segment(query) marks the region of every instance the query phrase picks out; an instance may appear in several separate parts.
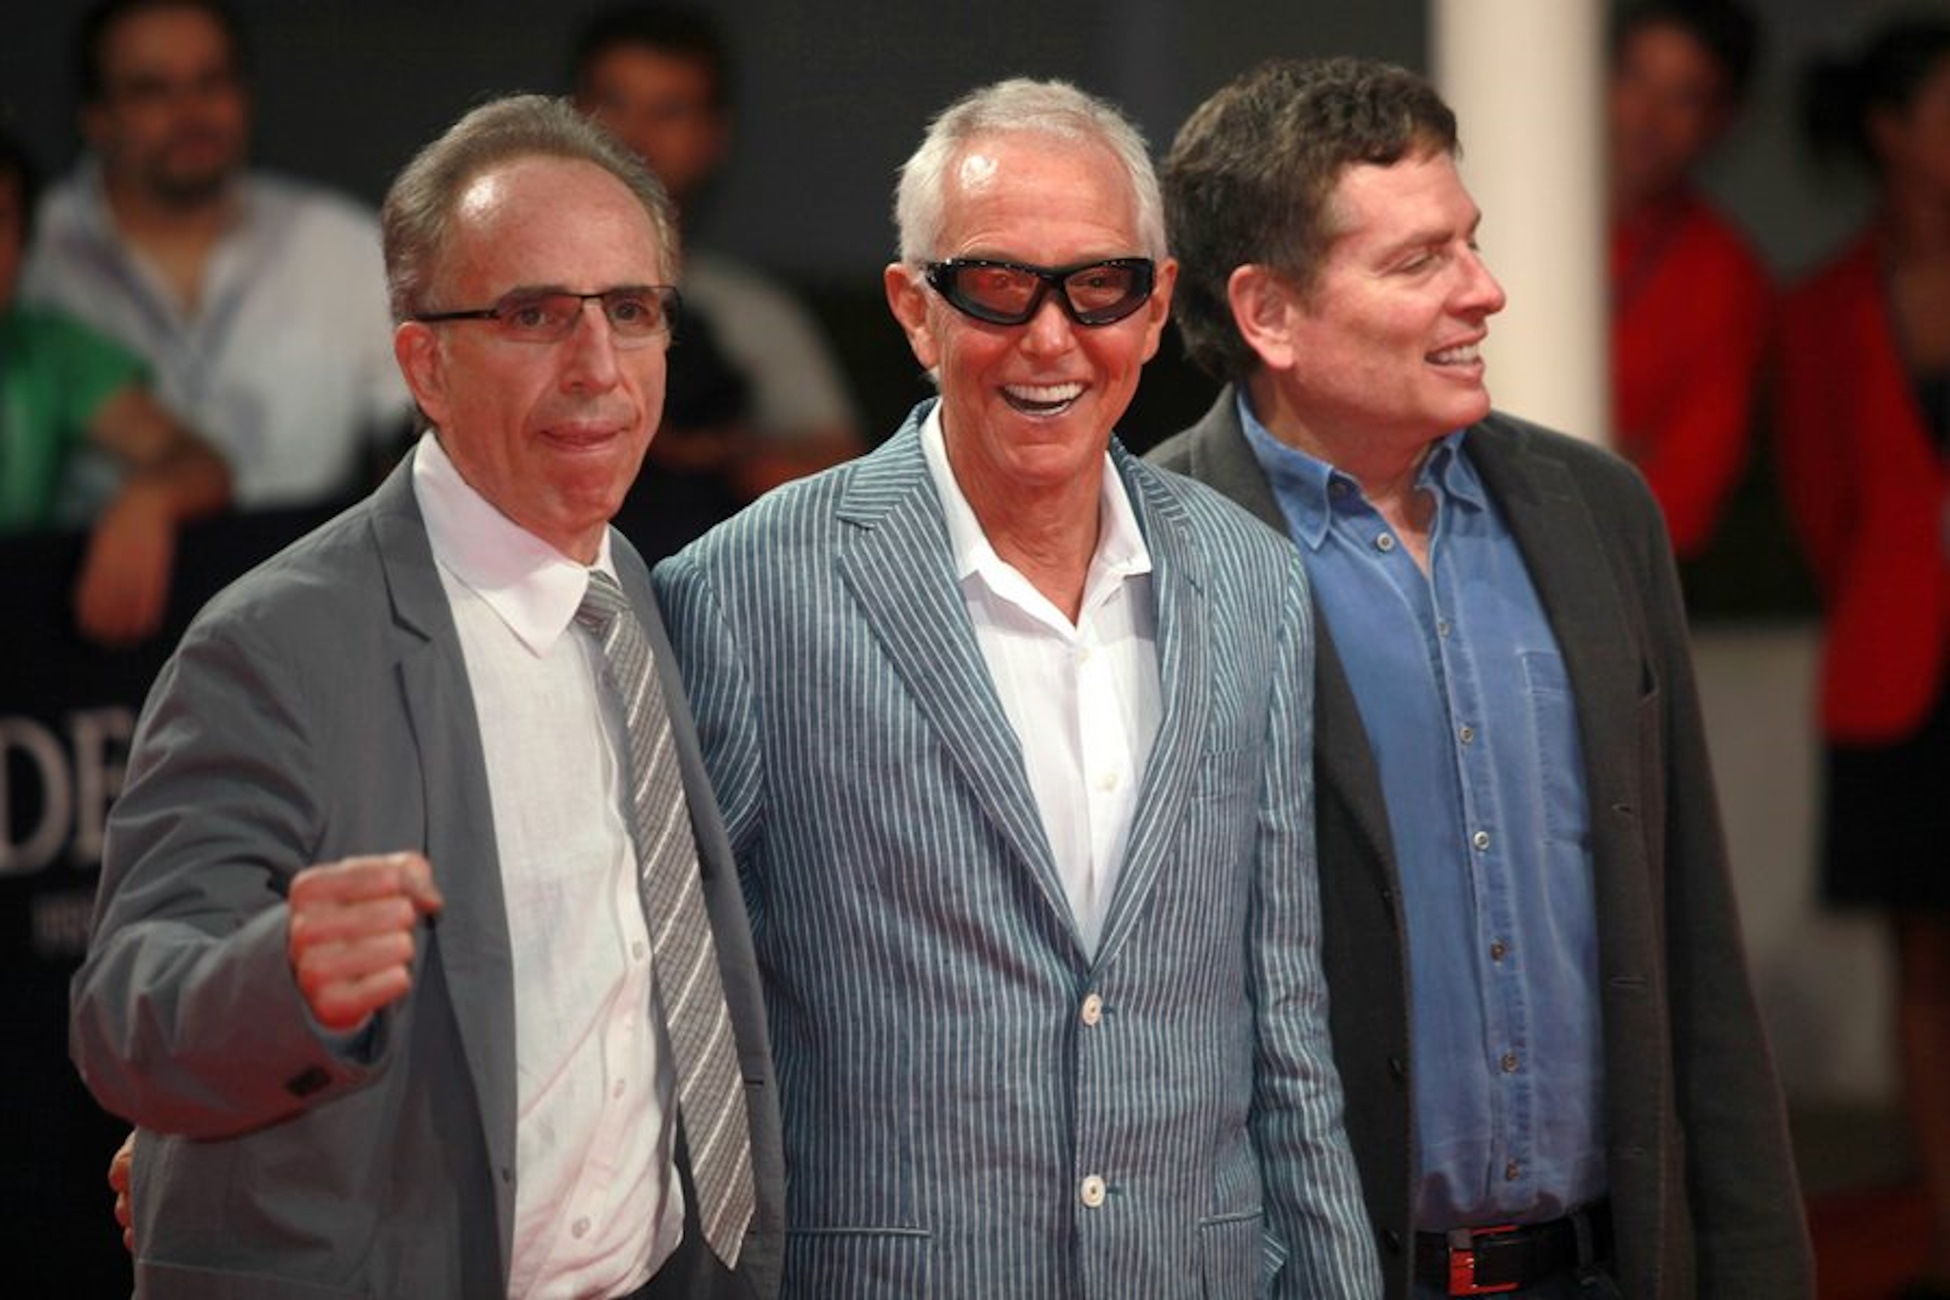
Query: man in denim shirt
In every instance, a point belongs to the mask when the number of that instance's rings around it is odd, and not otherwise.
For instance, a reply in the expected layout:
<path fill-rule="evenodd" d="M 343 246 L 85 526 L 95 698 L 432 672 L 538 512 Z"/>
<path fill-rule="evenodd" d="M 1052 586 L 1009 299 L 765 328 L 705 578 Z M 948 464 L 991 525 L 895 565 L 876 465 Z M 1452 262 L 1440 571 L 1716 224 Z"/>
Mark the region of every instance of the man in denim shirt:
<path fill-rule="evenodd" d="M 1747 980 L 1671 556 L 1658 510 L 1639 477 L 1613 456 L 1491 410 L 1479 348 L 1505 297 L 1476 250 L 1478 212 L 1457 175 L 1455 118 L 1426 81 L 1385 64 L 1347 60 L 1266 63 L 1219 92 L 1191 117 L 1166 162 L 1167 219 L 1182 266 L 1176 313 L 1194 359 L 1229 384 L 1210 414 L 1153 456 L 1226 492 L 1302 548 L 1321 615 L 1315 734 L 1324 957 L 1349 1126 L 1391 1295 L 1807 1296 L 1808 1248 L 1775 1076 Z"/>

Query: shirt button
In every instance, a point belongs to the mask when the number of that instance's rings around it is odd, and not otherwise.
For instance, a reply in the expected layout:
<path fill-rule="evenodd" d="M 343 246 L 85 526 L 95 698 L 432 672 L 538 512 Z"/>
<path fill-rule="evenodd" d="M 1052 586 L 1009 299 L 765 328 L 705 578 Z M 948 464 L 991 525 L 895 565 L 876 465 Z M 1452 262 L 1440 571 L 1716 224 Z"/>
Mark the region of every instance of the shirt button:
<path fill-rule="evenodd" d="M 631 943 L 631 957 L 638 962 L 644 961 L 647 955 L 647 945 L 641 940 L 636 940 Z"/>
<path fill-rule="evenodd" d="M 1517 1072 L 1519 1061 L 1516 1053 L 1510 1052 L 1504 1054 L 1500 1060 L 1500 1066 L 1503 1072 L 1507 1074 Z"/>
<path fill-rule="evenodd" d="M 1085 997 L 1081 1005 L 1080 1016 L 1083 1024 L 1087 1026 L 1096 1026 L 1102 1018 L 1102 1000 L 1099 994 L 1093 993 Z"/>
<path fill-rule="evenodd" d="M 1439 636 L 1447 638 L 1451 632 L 1451 624 L 1446 620 L 1438 620 L 1437 627 Z"/>
<path fill-rule="evenodd" d="M 611 1090 L 611 1094 L 613 1098 L 621 1098 L 624 1094 L 626 1090 L 626 1081 L 619 1079 L 613 1083 Z"/>
<path fill-rule="evenodd" d="M 572 1235 L 578 1239 L 586 1236 L 591 1226 L 591 1220 L 585 1216 L 575 1220 L 571 1228 Z"/>
<path fill-rule="evenodd" d="M 1335 498 L 1343 498 L 1347 496 L 1350 490 L 1348 485 L 1344 480 L 1334 479 L 1329 483 L 1329 494 Z"/>
<path fill-rule="evenodd" d="M 1514 1160 L 1507 1163 L 1504 1169 L 1504 1176 L 1507 1181 L 1515 1181 L 1521 1175 L 1521 1166 Z"/>
<path fill-rule="evenodd" d="M 1098 1208 L 1103 1204 L 1106 1194 L 1106 1184 L 1102 1178 L 1092 1174 L 1083 1180 L 1080 1189 L 1080 1200 L 1085 1207 Z"/>
<path fill-rule="evenodd" d="M 1507 953 L 1507 946 L 1503 940 L 1494 940 L 1490 945 L 1489 951 L 1493 961 L 1502 961 Z"/>
<path fill-rule="evenodd" d="M 1095 653 L 1094 648 L 1088 644 L 1084 644 L 1077 647 L 1077 661 L 1081 664 L 1087 664 L 1091 662 Z"/>
<path fill-rule="evenodd" d="M 1475 730 L 1472 726 L 1464 725 L 1460 728 L 1459 735 L 1463 744 L 1467 745 L 1472 743 L 1475 737 Z"/>
<path fill-rule="evenodd" d="M 1377 536 L 1375 540 L 1375 547 L 1384 553 L 1393 551 L 1397 542 L 1391 534 L 1384 533 Z"/>
<path fill-rule="evenodd" d="M 1476 849 L 1485 850 L 1490 846 L 1491 838 L 1488 832 L 1479 830 L 1472 837 L 1471 842 Z"/>
<path fill-rule="evenodd" d="M 1102 773 L 1098 779 L 1098 785 L 1101 790 L 1108 792 L 1115 790 L 1119 783 L 1119 774 L 1113 771 Z"/>

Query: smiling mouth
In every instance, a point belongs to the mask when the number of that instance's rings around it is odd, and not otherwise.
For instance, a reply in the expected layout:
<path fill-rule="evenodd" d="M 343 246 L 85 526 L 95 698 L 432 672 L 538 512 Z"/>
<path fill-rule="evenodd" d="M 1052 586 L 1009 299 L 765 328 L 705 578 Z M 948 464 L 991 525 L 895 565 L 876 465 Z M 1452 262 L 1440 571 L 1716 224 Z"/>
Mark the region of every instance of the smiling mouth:
<path fill-rule="evenodd" d="M 1025 414 L 1039 416 L 1053 416 L 1068 410 L 1085 390 L 1084 384 L 1072 382 L 1052 385 L 1014 385 L 1001 387 L 1002 398 L 1012 409 Z"/>
<path fill-rule="evenodd" d="M 1480 360 L 1480 344 L 1473 343 L 1445 349 L 1428 354 L 1428 360 L 1434 364 L 1447 366 L 1477 364 Z"/>

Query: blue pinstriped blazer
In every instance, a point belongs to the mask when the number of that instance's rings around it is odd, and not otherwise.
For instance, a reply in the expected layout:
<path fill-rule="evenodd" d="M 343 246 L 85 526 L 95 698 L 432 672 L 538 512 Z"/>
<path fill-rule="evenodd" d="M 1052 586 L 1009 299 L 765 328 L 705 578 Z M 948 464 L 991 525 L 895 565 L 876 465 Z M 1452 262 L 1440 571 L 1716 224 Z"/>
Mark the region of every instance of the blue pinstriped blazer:
<path fill-rule="evenodd" d="M 944 519 L 916 437 L 925 404 L 887 445 L 859 461 L 777 491 L 657 569 L 655 580 L 747 894 L 767 995 L 787 1141 L 786 1297 L 965 1297 L 969 1300 L 1373 1295 L 1375 1267 L 1329 1054 L 1318 950 L 1310 773 L 1311 615 L 1304 575 L 1291 548 L 1211 491 L 1113 452 L 1152 554 L 1164 709 L 1111 909 L 1094 959 L 1081 949 L 1011 729 L 985 669 L 950 563 Z M 1079 1193 L 1093 1174 L 1109 1189 L 1097 1206 Z M 1080 1008 L 1095 993 L 1102 1016 L 1087 1024 Z"/>

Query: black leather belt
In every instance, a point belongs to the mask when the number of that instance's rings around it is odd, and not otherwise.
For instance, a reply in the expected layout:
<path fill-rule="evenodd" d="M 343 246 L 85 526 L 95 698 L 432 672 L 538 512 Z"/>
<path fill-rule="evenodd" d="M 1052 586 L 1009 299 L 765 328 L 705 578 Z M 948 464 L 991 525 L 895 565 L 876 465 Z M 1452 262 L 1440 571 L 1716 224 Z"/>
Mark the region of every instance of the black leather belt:
<path fill-rule="evenodd" d="M 1455 1230 L 1445 1233 L 1416 1233 L 1416 1275 L 1419 1281 L 1445 1288 L 1447 1294 L 1457 1296 L 1494 1294 L 1512 1291 L 1580 1267 L 1609 1261 L 1612 1243 L 1611 1220 L 1608 1204 L 1600 1203 L 1544 1223 Z"/>

